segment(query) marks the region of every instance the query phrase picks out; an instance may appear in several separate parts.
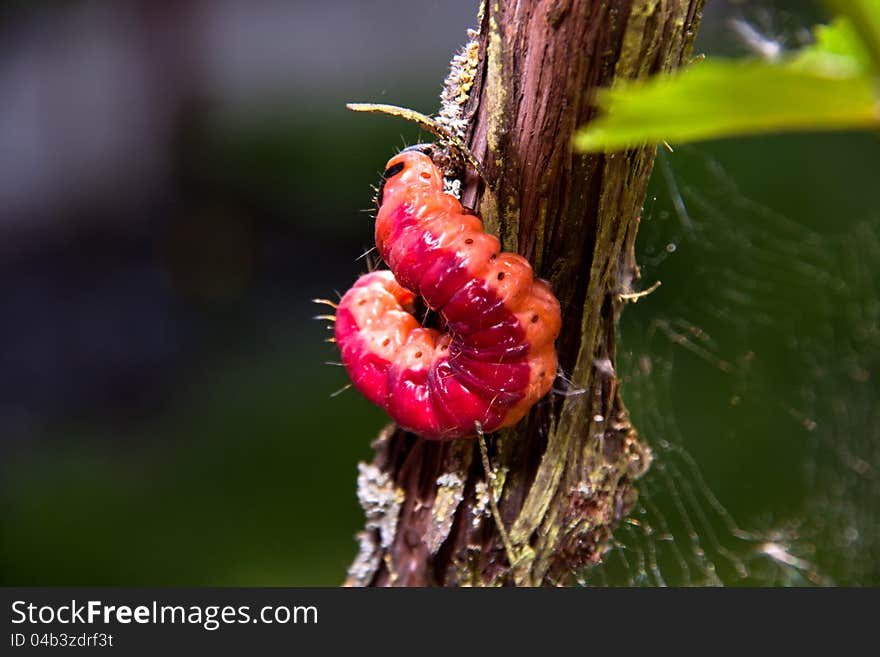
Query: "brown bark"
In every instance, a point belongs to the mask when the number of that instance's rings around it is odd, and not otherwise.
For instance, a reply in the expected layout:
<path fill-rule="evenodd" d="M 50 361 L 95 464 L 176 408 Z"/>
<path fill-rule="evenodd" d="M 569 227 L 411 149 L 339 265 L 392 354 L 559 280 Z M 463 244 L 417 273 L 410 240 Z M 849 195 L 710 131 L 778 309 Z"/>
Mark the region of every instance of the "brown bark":
<path fill-rule="evenodd" d="M 487 230 L 500 236 L 505 249 L 526 255 L 539 275 L 550 280 L 561 303 L 564 327 L 557 343 L 560 367 L 568 379 L 556 383 L 565 394 L 551 393 L 518 426 L 489 437 L 493 466 L 498 474 L 493 487 L 517 557 L 511 565 L 486 504 L 485 479 L 475 441 L 429 442 L 390 427 L 375 442 L 374 464 L 362 467 L 358 493 L 368 515 L 359 556 L 349 573 L 348 585 L 468 585 L 564 583 L 582 567 L 599 561 L 616 524 L 631 510 L 638 495 L 634 483 L 650 464 L 650 450 L 638 439 L 621 398 L 615 363 L 616 327 L 623 300 L 639 276 L 633 248 L 656 148 L 648 147 L 601 156 L 572 153 L 571 135 L 594 116 L 593 92 L 619 78 L 643 77 L 676 68 L 689 58 L 703 0 L 549 0 L 487 3 L 482 12 L 478 67 L 466 108 L 469 120 L 468 143 L 487 173 L 492 192 L 487 194 L 475 176 L 466 181 L 462 202 L 479 209 Z"/>

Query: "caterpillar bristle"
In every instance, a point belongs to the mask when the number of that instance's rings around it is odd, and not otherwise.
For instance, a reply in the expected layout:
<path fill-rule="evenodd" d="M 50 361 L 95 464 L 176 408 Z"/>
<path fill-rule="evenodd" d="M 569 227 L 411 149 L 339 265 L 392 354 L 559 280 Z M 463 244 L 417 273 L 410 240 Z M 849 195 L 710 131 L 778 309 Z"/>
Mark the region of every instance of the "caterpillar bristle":
<path fill-rule="evenodd" d="M 325 320 L 335 322 L 336 320 L 336 315 L 317 315 L 313 317 L 313 319 L 318 320 Z"/>
<path fill-rule="evenodd" d="M 375 246 L 366 251 L 356 258 L 356 261 L 360 260 L 368 256 L 377 249 L 376 248 Z"/>
<path fill-rule="evenodd" d="M 313 303 L 326 305 L 335 309 L 339 306 L 337 304 L 329 300 L 320 298 L 317 298 L 312 300 Z"/>
<path fill-rule="evenodd" d="M 327 365 L 335 366 L 344 367 L 344 364 L 340 362 L 329 361 L 325 361 L 324 364 Z"/>
<path fill-rule="evenodd" d="M 327 338 L 323 341 L 325 342 L 332 343 L 336 343 L 336 341 L 335 337 L 330 337 L 332 338 Z"/>
<path fill-rule="evenodd" d="M 330 398 L 334 398 L 341 394 L 352 387 L 352 386 L 351 382 L 341 388 L 330 395 Z"/>

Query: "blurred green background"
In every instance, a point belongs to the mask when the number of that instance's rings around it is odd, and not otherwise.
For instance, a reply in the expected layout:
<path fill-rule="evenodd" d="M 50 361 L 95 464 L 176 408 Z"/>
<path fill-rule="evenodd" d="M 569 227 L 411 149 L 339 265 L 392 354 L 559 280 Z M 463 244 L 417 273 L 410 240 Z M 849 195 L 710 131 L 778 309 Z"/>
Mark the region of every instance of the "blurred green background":
<path fill-rule="evenodd" d="M 335 352 L 310 300 L 344 291 L 368 264 L 356 258 L 372 246 L 371 191 L 388 157 L 421 136 L 404 122 L 345 112 L 346 101 L 392 102 L 431 113 L 451 54 L 462 44 L 476 13 L 475 2 L 301 2 L 83 1 L 8 3 L 0 12 L 0 536 L 0 583 L 20 585 L 336 585 L 343 581 L 363 519 L 355 498 L 356 467 L 386 419 L 352 390 L 330 398 L 346 381 Z M 663 154 L 653 180 L 639 247 L 646 285 L 661 278 L 664 287 L 624 312 L 621 351 L 624 392 L 640 430 L 657 451 L 658 465 L 643 483 L 643 505 L 622 530 L 598 583 L 710 583 L 715 572 L 723 583 L 880 583 L 878 514 L 877 317 L 876 185 L 880 144 L 873 134 L 771 137 L 718 143 Z M 804 3 L 709 1 L 698 52 L 742 54 L 747 48 L 732 19 L 741 19 L 785 48 L 802 44 L 822 8 Z M 727 514 L 748 530 L 746 539 L 727 523 Z"/>

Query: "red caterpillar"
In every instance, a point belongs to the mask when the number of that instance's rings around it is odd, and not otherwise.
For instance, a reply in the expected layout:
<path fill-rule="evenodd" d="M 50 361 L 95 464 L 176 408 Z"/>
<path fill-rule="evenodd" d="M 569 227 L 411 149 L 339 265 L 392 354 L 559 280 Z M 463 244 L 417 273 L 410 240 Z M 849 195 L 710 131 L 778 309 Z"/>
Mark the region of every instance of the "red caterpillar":
<path fill-rule="evenodd" d="M 368 399 L 386 410 L 402 428 L 428 439 L 445 440 L 474 435 L 478 425 L 487 432 L 515 424 L 549 390 L 555 377 L 557 358 L 554 343 L 561 326 L 560 305 L 546 282 L 534 279 L 531 265 L 521 255 L 501 252 L 498 239 L 484 232 L 479 218 L 465 211 L 457 199 L 443 192 L 443 175 L 430 157 L 415 146 L 389 160 L 379 192 L 375 234 L 377 250 L 391 270 L 366 274 L 342 297 L 336 312 L 335 338 L 352 382 Z M 446 331 L 422 327 L 412 313 L 415 295 L 420 295 L 428 307 L 438 313 Z"/>

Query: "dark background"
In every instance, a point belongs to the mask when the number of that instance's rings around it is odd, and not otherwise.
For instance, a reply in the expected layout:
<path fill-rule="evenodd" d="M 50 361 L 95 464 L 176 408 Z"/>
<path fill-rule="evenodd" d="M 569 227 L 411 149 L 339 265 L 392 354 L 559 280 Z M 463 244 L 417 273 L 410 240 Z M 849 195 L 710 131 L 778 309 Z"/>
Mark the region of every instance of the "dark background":
<path fill-rule="evenodd" d="M 343 292 L 368 265 L 357 257 L 372 244 L 371 187 L 395 150 L 420 138 L 417 130 L 398 120 L 346 112 L 346 101 L 390 102 L 432 112 L 449 59 L 476 18 L 474 1 L 344 2 L 94 0 L 6 2 L 0 13 L 0 583 L 22 585 L 333 585 L 342 582 L 363 520 L 354 495 L 356 467 L 386 419 L 352 390 L 330 398 L 347 381 L 334 350 L 310 300 Z M 839 134 L 765 137 L 715 143 L 664 154 L 646 209 L 640 249 L 646 284 L 663 279 L 661 291 L 625 311 L 620 367 L 633 374 L 625 394 L 640 430 L 653 445 L 670 440 L 692 458 L 706 482 L 691 499 L 658 469 L 644 485 L 688 559 L 697 554 L 680 503 L 695 517 L 715 499 L 756 536 L 781 538 L 827 582 L 878 583 L 876 433 L 876 281 L 870 248 L 848 255 L 876 237 L 876 184 L 880 145 L 873 135 Z M 822 9 L 803 3 L 710 3 L 697 51 L 744 53 L 728 19 L 739 16 L 788 47 L 798 47 Z M 768 552 L 760 538 L 736 550 L 748 565 L 745 583 L 789 583 L 753 561 Z M 608 583 L 639 583 L 652 568 L 632 562 L 603 574 Z M 624 529 L 616 552 L 635 554 L 659 538 Z M 865 265 L 838 286 L 825 275 L 841 261 Z M 806 269 L 755 256 L 766 242 L 782 261 L 809 260 Z M 722 312 L 712 300 L 718 292 L 745 298 Z M 711 353 L 709 359 L 676 340 L 677 330 Z M 857 535 L 844 552 L 834 540 L 851 530 Z M 686 219 L 672 201 L 678 192 L 689 207 Z M 750 353 L 766 356 L 759 367 L 746 366 Z M 832 444 L 868 466 L 860 471 Z M 774 224 L 762 209 L 788 218 Z M 808 312 L 820 299 L 824 315 Z M 681 583 L 702 583 L 692 572 Z M 732 375 L 717 360 L 737 365 Z"/>

